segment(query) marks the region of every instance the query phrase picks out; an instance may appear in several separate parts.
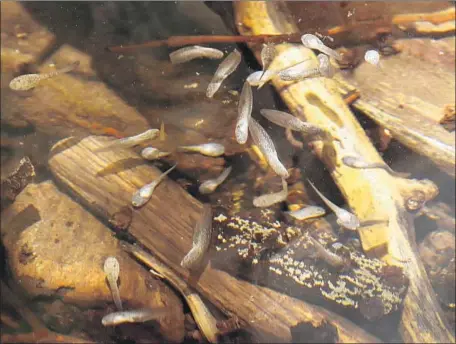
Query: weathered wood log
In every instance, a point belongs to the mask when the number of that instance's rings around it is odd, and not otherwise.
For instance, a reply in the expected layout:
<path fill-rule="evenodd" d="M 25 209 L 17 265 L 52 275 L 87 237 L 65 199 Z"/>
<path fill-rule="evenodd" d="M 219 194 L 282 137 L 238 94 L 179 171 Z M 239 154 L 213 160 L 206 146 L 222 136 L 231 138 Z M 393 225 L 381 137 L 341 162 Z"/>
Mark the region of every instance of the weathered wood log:
<path fill-rule="evenodd" d="M 434 198 L 438 192 L 437 188 L 430 180 L 406 180 L 393 177 L 382 171 L 351 169 L 340 162 L 340 158 L 348 150 L 361 155 L 365 160 L 373 162 L 382 162 L 381 158 L 337 91 L 337 87 L 333 80 L 322 78 L 309 79 L 291 84 L 273 78 L 273 84 L 292 112 L 298 117 L 307 119 L 311 123 L 327 128 L 332 135 L 341 139 L 345 150 L 337 145 L 332 145 L 330 157 L 319 155 L 330 170 L 333 178 L 350 206 L 362 221 L 377 220 L 388 220 L 388 225 L 379 224 L 361 228 L 359 232 L 366 253 L 382 256 L 387 261 L 394 262 L 394 259 L 408 262 L 406 266 L 410 283 L 399 327 L 399 331 L 405 342 L 454 342 L 454 335 L 449 331 L 422 264 L 419 259 L 414 239 L 410 240 L 410 232 L 414 232 L 413 221 L 407 211 L 407 207 L 414 208 L 424 200 Z M 295 24 L 289 21 L 290 16 L 285 5 L 280 3 L 260 2 L 234 2 L 239 32 L 248 35 L 271 34 L 281 34 L 297 32 Z M 314 53 L 301 45 L 281 44 L 276 46 L 278 56 L 270 67 L 272 70 L 286 67 L 307 59 L 315 59 Z M 260 46 L 251 46 L 260 61 Z"/>
<path fill-rule="evenodd" d="M 319 327 L 324 321 L 337 328 L 340 342 L 375 342 L 379 340 L 370 335 L 347 320 L 320 307 L 315 306 L 263 287 L 253 285 L 207 265 L 197 281 L 191 280 L 188 271 L 180 267 L 180 262 L 192 245 L 193 228 L 203 206 L 174 182 L 166 178 L 154 192 L 150 201 L 142 209 L 134 210 L 129 232 L 180 277 L 189 282 L 192 287 L 227 315 L 235 315 L 264 341 L 291 341 L 290 327 L 302 322 L 310 323 L 314 327 Z M 107 220 L 125 206 L 130 204 L 132 194 L 140 187 L 159 176 L 160 171 L 146 164 L 127 170 L 101 177 L 96 177 L 97 171 L 118 160 L 134 157 L 135 153 L 125 150 L 94 154 L 94 150 L 102 145 L 106 138 L 88 137 L 77 143 L 71 143 L 71 139 L 62 141 L 53 148 L 49 162 L 50 168 L 55 177 L 83 202 L 90 209 Z"/>
<path fill-rule="evenodd" d="M 455 176 L 455 139 L 454 135 L 445 130 L 440 123 L 449 112 L 455 102 L 454 65 L 455 56 L 454 37 L 442 39 L 437 41 L 429 39 L 413 39 L 396 41 L 393 45 L 399 53 L 393 56 L 382 57 L 379 68 L 365 62 L 361 63 L 355 70 L 338 74 L 335 78 L 342 94 L 346 95 L 356 89 L 361 93 L 362 97 L 352 103 L 353 107 L 390 131 L 395 139 L 416 152 L 427 157 L 436 163 L 440 168 L 451 176 Z"/>
<path fill-rule="evenodd" d="M 386 90 L 380 91 L 381 87 L 374 88 L 367 92 L 365 99 L 363 92 L 363 97 L 354 101 L 351 105 L 373 120 L 382 127 L 386 128 L 392 133 L 393 137 L 406 146 L 420 154 L 425 156 L 435 163 L 439 168 L 451 176 L 455 176 L 455 161 L 456 157 L 455 144 L 455 136 L 446 130 L 437 122 L 425 117 L 422 112 L 430 108 L 443 116 L 444 114 L 443 105 L 441 110 L 430 104 L 423 102 L 420 105 L 423 110 L 417 110 L 413 109 L 412 105 L 408 106 L 398 101 L 401 97 L 405 98 L 404 94 L 398 94 L 390 89 Z M 353 90 L 353 86 L 342 77 L 336 77 L 339 89 L 342 95 L 347 94 Z M 385 94 L 380 94 L 390 91 L 396 94 L 389 97 L 388 102 Z"/>

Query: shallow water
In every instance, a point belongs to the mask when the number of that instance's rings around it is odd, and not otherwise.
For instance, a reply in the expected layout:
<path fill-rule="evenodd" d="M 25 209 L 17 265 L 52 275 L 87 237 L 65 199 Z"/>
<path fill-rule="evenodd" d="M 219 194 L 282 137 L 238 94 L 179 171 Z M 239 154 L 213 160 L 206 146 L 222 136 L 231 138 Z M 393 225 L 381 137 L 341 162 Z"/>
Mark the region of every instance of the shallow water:
<path fill-rule="evenodd" d="M 51 181 L 74 202 L 84 204 L 80 211 L 76 205 L 63 215 L 69 231 L 90 231 L 84 225 L 84 212 L 91 208 L 56 180 L 48 165 L 50 148 L 60 140 L 73 135 L 78 141 L 90 135 L 130 136 L 146 130 L 147 126 L 159 129 L 163 122 L 167 139 L 153 143 L 160 150 L 174 152 L 178 146 L 211 142 L 224 143 L 225 156 L 217 158 L 179 153 L 154 164 L 164 171 L 177 160 L 178 166 L 169 176 L 197 200 L 210 203 L 214 209 L 226 215 L 254 219 L 261 223 L 280 223 L 281 230 L 291 224 L 304 232 L 333 232 L 346 247 L 357 247 L 358 234 L 340 231 L 334 214 L 328 209 L 323 219 L 302 224 L 286 217 L 283 211 L 305 205 L 323 205 L 322 200 L 308 189 L 306 178 L 315 181 L 320 191 L 339 206 L 347 207 L 343 196 L 332 179 L 329 170 L 304 143 L 304 149 L 294 148 L 287 139 L 283 129 L 260 116 L 259 109 L 289 110 L 271 84 L 254 91 L 253 115 L 271 136 L 281 162 L 290 170 L 288 201 L 271 207 L 271 213 L 266 216 L 253 206 L 253 197 L 281 190 L 281 179 L 272 172 L 249 145 L 238 145 L 234 137 L 238 98 L 245 78 L 261 67 L 245 44 L 208 44 L 228 54 L 237 48 L 244 58 L 236 71 L 225 80 L 212 100 L 205 96 L 207 85 L 221 60 L 200 59 L 179 65 L 170 65 L 168 53 L 178 48 L 145 48 L 129 53 L 113 53 L 106 50 L 106 46 L 125 45 L 180 35 L 232 35 L 233 21 L 229 14 L 229 3 L 212 4 L 213 10 L 225 13 L 223 20 L 202 2 L 146 2 L 46 3 L 32 2 L 20 4 L 30 17 L 20 22 L 2 3 L 2 16 L 14 19 L 2 21 L 1 175 L 3 181 L 14 171 L 23 157 L 28 155 L 35 168 L 35 183 Z M 40 278 L 39 267 L 33 268 L 37 250 L 46 243 L 43 233 L 30 236 L 31 227 L 43 231 L 47 229 L 28 212 L 13 221 L 12 209 L 22 202 L 40 202 L 41 196 L 46 207 L 65 213 L 65 208 L 58 208 L 59 201 L 44 200 L 47 192 L 27 191 L 17 203 L 1 200 L 9 221 L 2 222 L 2 279 L 22 300 L 29 300 L 29 306 L 52 331 L 87 339 L 140 342 L 152 338 L 160 339 L 156 325 L 126 325 L 119 330 L 103 329 L 99 319 L 114 308 L 106 298 L 109 293 L 94 282 L 97 297 L 84 290 L 84 300 L 68 298 L 66 285 L 50 292 L 47 288 L 55 284 Z M 236 277 L 324 307 L 343 316 L 385 341 L 398 340 L 397 325 L 400 309 L 377 322 L 366 320 L 359 311 L 328 303 L 317 294 L 306 293 L 295 282 L 282 279 L 243 260 L 229 246 L 219 242 L 213 263 L 215 267 Z M 420 50 L 411 55 L 420 57 L 424 75 L 432 75 L 432 66 L 436 66 L 436 77 L 419 78 L 414 81 L 416 108 L 432 103 L 429 113 L 454 101 L 455 79 L 439 77 L 455 71 L 447 57 L 455 54 L 449 47 L 455 36 L 439 40 L 423 39 Z M 381 154 L 392 170 L 411 173 L 414 179 L 429 179 L 439 187 L 439 195 L 426 206 L 444 204 L 450 220 L 455 216 L 455 179 L 438 168 L 433 162 L 393 139 Z M 335 3 L 288 3 L 299 28 L 304 32 L 324 32 L 325 28 L 349 23 L 356 18 L 370 29 L 381 26 L 379 17 L 369 18 L 364 7 L 345 2 Z M 448 240 L 455 235 L 449 224 L 432 220 L 430 216 L 420 215 L 415 220 L 416 244 L 423 246 L 432 231 L 445 230 L 451 234 L 435 243 L 441 249 L 423 258 L 433 260 L 432 273 L 454 266 L 454 245 Z M 15 93 L 7 86 L 13 77 L 23 74 L 63 67 L 68 60 L 80 58 L 80 67 L 75 71 L 23 93 Z M 343 70 L 339 75 L 355 82 L 361 89 L 368 86 L 358 82 L 388 71 L 388 62 L 379 70 L 370 71 L 360 57 L 369 46 L 360 41 L 369 33 L 355 28 L 348 44 L 357 68 Z M 30 331 L 18 304 L 5 299 L 1 299 L 7 306 L 2 313 L 2 330 L 9 335 Z M 371 10 L 388 18 L 401 13 L 438 11 L 449 7 L 442 2 L 434 6 L 415 3 L 408 6 L 380 6 L 378 2 Z M 446 278 L 434 285 L 447 319 L 454 319 L 454 297 L 441 290 L 454 289 L 454 280 Z M 211 195 L 200 195 L 197 190 L 201 182 L 219 175 L 225 166 L 234 166 L 230 177 Z M 65 248 L 88 253 L 79 245 L 93 246 L 98 240 L 110 250 L 109 237 L 71 236 L 75 240 Z M 356 117 L 379 150 L 378 127 L 374 122 L 354 108 Z M 291 234 L 283 245 L 265 244 L 267 250 L 258 252 L 256 258 L 284 252 L 299 239 Z M 33 31 L 47 30 L 56 40 L 52 43 L 45 34 L 43 41 L 49 40 L 47 48 L 33 48 Z M 132 240 L 129 234 L 118 229 L 98 212 L 92 222 L 101 222 L 100 227 L 113 229 L 118 238 Z M 63 274 L 56 273 L 54 280 L 66 275 L 65 267 L 75 268 L 69 252 L 67 262 L 64 254 L 55 265 Z M 299 330 L 293 340 L 304 340 L 317 332 L 307 328 Z M 89 253 L 85 258 L 89 275 L 99 273 L 89 262 L 97 259 Z M 52 240 L 66 240 L 65 231 L 50 229 Z M 243 333 L 225 337 L 222 341 L 241 341 L 248 337 Z M 195 324 L 187 324 L 189 330 L 185 342 L 198 342 L 188 334 L 196 329 Z M 223 236 L 231 243 L 239 232 L 230 233 L 226 227 Z M 396 83 L 390 92 L 397 93 L 406 88 L 406 84 Z M 242 233 L 238 240 L 257 240 Z M 391 57 L 390 61 L 401 63 L 400 54 Z M 247 252 L 251 248 L 245 243 L 236 243 Z M 427 79 L 433 85 L 429 92 L 425 92 Z M 329 268 L 320 262 L 316 265 L 326 272 Z M 312 263 L 316 259 L 305 255 L 304 261 Z M 137 276 L 147 275 L 138 266 Z M 29 64 L 27 53 L 36 56 Z M 25 64 L 10 54 L 19 54 Z M 121 220 L 132 216 L 118 213 Z M 33 20 L 38 24 L 26 26 L 27 21 Z M 421 53 L 440 50 L 443 54 Z M 138 308 L 138 299 L 130 302 Z M 49 252 L 54 249 L 49 238 Z M 53 226 L 55 218 L 46 225 Z"/>

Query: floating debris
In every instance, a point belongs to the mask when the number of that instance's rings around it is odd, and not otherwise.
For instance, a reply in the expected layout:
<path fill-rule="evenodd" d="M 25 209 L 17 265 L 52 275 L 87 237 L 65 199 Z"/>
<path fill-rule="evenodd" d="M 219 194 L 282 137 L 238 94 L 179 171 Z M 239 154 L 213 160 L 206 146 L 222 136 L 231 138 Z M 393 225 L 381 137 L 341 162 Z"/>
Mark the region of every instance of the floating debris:
<path fill-rule="evenodd" d="M 226 57 L 220 64 L 207 88 L 206 95 L 207 97 L 212 98 L 213 96 L 220 87 L 223 81 L 231 74 L 236 70 L 241 61 L 241 54 L 236 49 Z"/>
<path fill-rule="evenodd" d="M 150 129 L 138 135 L 115 140 L 104 145 L 100 148 L 93 151 L 96 153 L 103 152 L 115 149 L 121 149 L 130 148 L 150 140 L 154 139 L 159 136 L 159 129 Z"/>
<path fill-rule="evenodd" d="M 390 174 L 397 177 L 406 178 L 410 176 L 410 173 L 404 173 L 396 172 L 390 168 L 387 164 L 383 163 L 369 163 L 365 161 L 360 157 L 356 156 L 343 156 L 342 161 L 345 165 L 353 168 L 362 169 L 375 169 L 377 168 L 382 169 L 386 171 Z"/>
<path fill-rule="evenodd" d="M 160 127 L 159 140 L 162 142 L 166 140 L 166 135 L 167 137 L 165 130 L 165 126 L 164 121 L 162 121 Z"/>
<path fill-rule="evenodd" d="M 238 116 L 236 125 L 235 132 L 236 141 L 240 144 L 246 144 L 248 137 L 248 127 L 253 105 L 253 99 L 252 90 L 250 84 L 246 81 L 243 86 L 240 97 L 238 105 Z"/>
<path fill-rule="evenodd" d="M 380 59 L 380 55 L 378 51 L 374 50 L 367 50 L 364 56 L 365 61 L 375 66 L 377 66 L 379 63 Z"/>
<path fill-rule="evenodd" d="M 249 131 L 255 144 L 260 149 L 267 161 L 269 165 L 274 171 L 276 173 L 283 178 L 289 178 L 289 173 L 285 167 L 278 158 L 276 150 L 273 141 L 261 125 L 256 122 L 253 118 L 250 118 L 249 125 Z"/>
<path fill-rule="evenodd" d="M 158 319 L 170 314 L 170 309 L 163 307 L 155 309 L 141 309 L 125 311 L 115 312 L 108 314 L 102 318 L 102 324 L 105 326 L 115 326 L 126 323 L 139 323 Z"/>
<path fill-rule="evenodd" d="M 223 155 L 225 152 L 225 148 L 222 144 L 216 143 L 205 143 L 205 144 L 182 146 L 178 147 L 177 150 L 183 152 L 197 152 L 204 155 L 213 157 L 217 157 Z"/>
<path fill-rule="evenodd" d="M 18 91 L 23 91 L 32 89 L 38 85 L 38 83 L 44 80 L 72 71 L 79 66 L 80 62 L 76 61 L 68 66 L 53 72 L 38 74 L 28 74 L 16 77 L 11 81 L 9 85 L 10 89 Z"/>
<path fill-rule="evenodd" d="M 122 304 L 118 287 L 117 282 L 119 277 L 120 269 L 120 265 L 118 261 L 115 257 L 109 257 L 105 260 L 103 269 L 106 275 L 110 289 L 112 294 L 113 300 L 118 310 L 123 310 Z"/>
<path fill-rule="evenodd" d="M 224 170 L 218 177 L 214 179 L 208 180 L 201 184 L 199 188 L 199 192 L 202 194 L 209 194 L 215 191 L 215 190 L 220 184 L 224 182 L 230 173 L 232 169 L 232 166 L 230 166 Z"/>
<path fill-rule="evenodd" d="M 176 164 L 163 173 L 155 180 L 150 183 L 145 185 L 138 190 L 132 197 L 132 205 L 137 208 L 141 207 L 147 203 L 150 199 L 155 189 L 162 180 L 178 165 Z"/>
<path fill-rule="evenodd" d="M 184 85 L 184 89 L 196 89 L 199 85 L 199 83 L 195 82 L 193 83 Z"/>
<path fill-rule="evenodd" d="M 344 209 L 339 207 L 332 202 L 327 198 L 308 180 L 309 183 L 315 191 L 329 208 L 334 212 L 337 218 L 337 223 L 344 228 L 351 230 L 357 230 L 360 226 L 360 222 L 358 218 L 352 213 Z"/>
<path fill-rule="evenodd" d="M 256 207 L 268 207 L 272 205 L 286 200 L 288 193 L 288 188 L 286 180 L 282 178 L 282 190 L 279 192 L 267 194 L 262 195 L 254 198 L 253 201 L 253 205 Z"/>
<path fill-rule="evenodd" d="M 321 33 L 315 32 L 315 35 L 321 39 L 324 40 L 326 39 L 332 42 L 334 42 L 334 38 L 330 37 L 332 36 L 322 35 Z"/>
<path fill-rule="evenodd" d="M 330 48 L 324 45 L 324 44 L 319 38 L 312 34 L 304 34 L 301 38 L 301 40 L 304 46 L 310 49 L 322 51 L 321 52 L 336 59 L 337 60 L 342 60 L 342 56 L 337 52 Z"/>
<path fill-rule="evenodd" d="M 224 56 L 223 52 L 217 49 L 195 45 L 193 46 L 185 47 L 177 50 L 173 52 L 169 55 L 171 63 L 174 64 L 179 64 L 184 63 L 190 61 L 194 59 L 203 58 L 216 59 L 220 59 Z"/>
<path fill-rule="evenodd" d="M 143 158 L 147 160 L 154 160 L 159 159 L 163 157 L 167 156 L 171 154 L 171 152 L 163 152 L 156 148 L 152 147 L 146 147 L 140 153 Z"/>
<path fill-rule="evenodd" d="M 287 212 L 286 213 L 292 217 L 296 219 L 301 221 L 309 219 L 323 216 L 326 212 L 324 208 L 317 206 L 308 206 L 301 209 L 293 211 Z"/>
<path fill-rule="evenodd" d="M 202 214 L 195 227 L 193 237 L 193 244 L 191 249 L 185 256 L 182 260 L 180 264 L 183 267 L 190 270 L 199 268 L 201 263 L 203 262 L 207 252 L 209 251 L 212 235 L 212 210 L 210 204 L 204 204 Z"/>

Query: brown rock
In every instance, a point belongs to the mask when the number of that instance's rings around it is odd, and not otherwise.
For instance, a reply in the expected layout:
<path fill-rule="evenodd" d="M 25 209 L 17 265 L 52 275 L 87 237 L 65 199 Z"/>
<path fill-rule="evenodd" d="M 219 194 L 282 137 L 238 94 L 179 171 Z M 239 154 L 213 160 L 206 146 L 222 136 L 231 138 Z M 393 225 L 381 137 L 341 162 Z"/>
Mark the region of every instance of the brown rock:
<path fill-rule="evenodd" d="M 120 264 L 119 291 L 125 310 L 143 307 L 169 307 L 176 310 L 173 315 L 160 320 L 160 331 L 168 340 L 180 342 L 184 334 L 184 319 L 181 300 L 165 285 L 151 276 L 120 249 L 118 242 L 112 235 L 111 231 L 83 208 L 57 189 L 50 181 L 39 184 L 31 184 L 16 198 L 16 202 L 2 214 L 2 239 L 9 257 L 9 263 L 12 274 L 17 283 L 23 287 L 31 297 L 44 296 L 58 296 L 65 303 L 88 308 L 112 305 L 113 301 L 103 270 L 104 260 L 109 256 L 115 256 Z M 39 214 L 34 223 L 24 223 L 25 217 L 16 215 L 29 207 L 34 207 Z"/>
<path fill-rule="evenodd" d="M 19 2 L 1 2 L 1 45 L 2 73 L 7 72 L 18 73 L 22 66 L 26 64 L 28 65 L 36 63 L 53 45 L 55 41 L 55 36 L 42 26 L 35 21 L 31 17 Z"/>
<path fill-rule="evenodd" d="M 28 126 L 27 120 L 25 121 L 15 105 L 17 98 L 11 99 L 8 87 L 9 81 L 30 65 L 37 63 L 52 47 L 55 41 L 55 36 L 42 26 L 35 21 L 31 17 L 19 2 L 7 1 L 9 2 L 1 2 L 0 8 L 1 18 L 1 69 L 2 75 L 1 82 L 2 124 L 7 122 L 10 126 L 23 128 Z"/>
<path fill-rule="evenodd" d="M 92 67 L 91 57 L 78 50 L 64 44 L 50 59 L 55 65 L 51 67 L 49 62 L 40 67 L 39 72 L 49 72 L 68 65 L 73 62 L 80 61 L 80 65 L 72 72 L 49 79 L 41 83 L 31 91 L 23 92 L 17 92 L 4 88 L 4 104 L 7 117 L 13 117 L 12 113 L 20 113 L 28 121 L 34 125 L 41 131 L 57 137 L 75 136 L 85 136 L 90 133 L 120 137 L 140 133 L 150 127 L 146 120 L 132 107 L 127 104 L 110 89 L 96 78 L 96 74 Z"/>

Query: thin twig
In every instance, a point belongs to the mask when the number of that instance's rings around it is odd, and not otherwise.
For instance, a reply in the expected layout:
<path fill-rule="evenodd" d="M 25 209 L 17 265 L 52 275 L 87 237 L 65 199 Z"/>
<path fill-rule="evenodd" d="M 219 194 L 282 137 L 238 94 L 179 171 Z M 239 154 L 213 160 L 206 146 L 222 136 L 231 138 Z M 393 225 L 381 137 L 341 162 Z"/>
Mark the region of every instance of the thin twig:
<path fill-rule="evenodd" d="M 227 35 L 223 36 L 223 35 L 216 36 L 212 35 L 188 36 L 173 36 L 167 39 L 148 41 L 143 43 L 130 45 L 124 45 L 107 47 L 107 50 L 113 52 L 126 52 L 136 50 L 142 48 L 153 48 L 163 46 L 174 47 L 186 45 L 191 45 L 211 43 L 236 43 L 259 42 L 299 42 L 301 34 L 286 34 L 284 35 L 259 35 L 253 36 Z"/>

